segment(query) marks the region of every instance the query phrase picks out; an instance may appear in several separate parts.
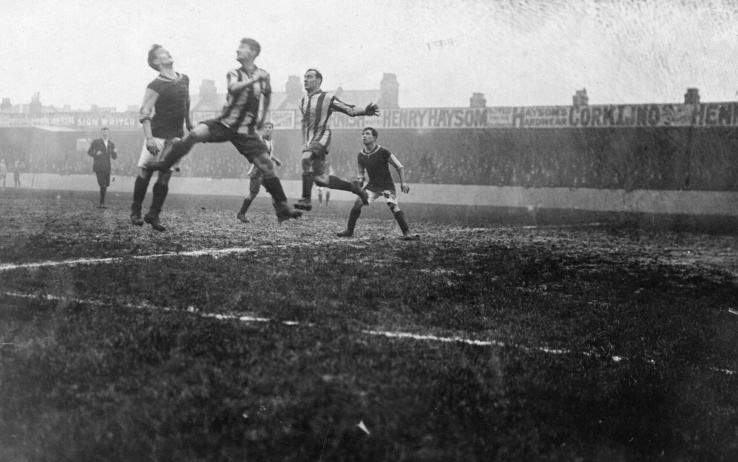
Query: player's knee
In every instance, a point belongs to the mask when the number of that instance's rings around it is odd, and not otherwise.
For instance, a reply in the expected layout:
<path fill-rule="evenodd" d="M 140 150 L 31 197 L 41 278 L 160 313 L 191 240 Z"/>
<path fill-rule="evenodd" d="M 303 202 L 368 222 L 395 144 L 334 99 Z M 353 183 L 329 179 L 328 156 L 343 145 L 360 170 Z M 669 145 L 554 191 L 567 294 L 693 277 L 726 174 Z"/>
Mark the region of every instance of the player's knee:
<path fill-rule="evenodd" d="M 401 211 L 399 205 L 394 203 L 388 202 L 388 204 L 390 211 L 394 214 L 395 214 Z"/>
<path fill-rule="evenodd" d="M 317 186 L 322 187 L 328 187 L 329 185 L 329 179 L 328 175 L 324 174 L 322 175 L 314 176 L 314 182 Z"/>
<path fill-rule="evenodd" d="M 188 143 L 192 143 L 201 142 L 207 139 L 209 135 L 209 130 L 207 124 L 199 124 L 191 131 L 184 137 L 183 142 Z"/>
<path fill-rule="evenodd" d="M 168 183 L 171 177 L 172 173 L 171 171 L 167 172 L 160 172 L 158 177 L 156 183 L 164 185 L 168 185 Z"/>

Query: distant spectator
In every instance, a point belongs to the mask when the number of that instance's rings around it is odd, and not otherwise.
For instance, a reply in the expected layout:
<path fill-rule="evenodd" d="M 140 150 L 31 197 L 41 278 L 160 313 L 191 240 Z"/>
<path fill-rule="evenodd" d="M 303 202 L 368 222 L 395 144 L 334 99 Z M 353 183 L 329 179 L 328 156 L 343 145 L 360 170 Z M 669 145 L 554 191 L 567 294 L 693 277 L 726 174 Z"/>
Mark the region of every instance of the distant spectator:
<path fill-rule="evenodd" d="M 110 133 L 108 127 L 103 127 L 101 130 L 102 137 L 93 141 L 88 149 L 87 154 L 94 159 L 93 164 L 93 172 L 95 172 L 100 191 L 99 208 L 106 208 L 105 201 L 106 191 L 110 184 L 111 164 L 111 159 L 117 159 L 117 152 L 114 143 L 109 138 Z"/>
<path fill-rule="evenodd" d="M 16 160 L 14 164 L 14 185 L 17 189 L 21 186 L 20 173 L 20 161 Z"/>
<path fill-rule="evenodd" d="M 3 185 L 3 189 L 5 189 L 6 185 L 6 177 L 8 172 L 6 164 L 4 159 L 0 159 L 0 176 L 2 179 Z"/>

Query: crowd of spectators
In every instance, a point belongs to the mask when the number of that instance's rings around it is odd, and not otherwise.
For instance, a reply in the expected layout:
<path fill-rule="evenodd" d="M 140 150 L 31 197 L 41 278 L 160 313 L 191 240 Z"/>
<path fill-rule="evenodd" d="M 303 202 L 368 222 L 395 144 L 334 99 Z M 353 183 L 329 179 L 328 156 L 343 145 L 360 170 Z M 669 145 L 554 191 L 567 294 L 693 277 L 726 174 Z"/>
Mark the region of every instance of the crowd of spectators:
<path fill-rule="evenodd" d="M 642 130 L 608 129 L 583 130 L 481 130 L 450 138 L 447 133 L 434 134 L 427 139 L 415 138 L 403 142 L 402 137 L 379 139 L 391 150 L 398 153 L 410 183 L 505 186 L 634 189 L 670 189 L 735 190 L 738 165 L 732 159 L 737 144 L 729 132 L 688 134 L 688 128 Z M 74 174 L 92 174 L 92 163 L 84 150 L 80 150 L 74 141 L 65 143 L 38 142 L 7 147 L 0 144 L 0 157 L 4 157 L 8 166 L 19 160 L 22 171 L 65 175 Z M 246 179 L 249 163 L 229 145 L 203 145 L 182 161 L 180 176 L 190 177 Z M 113 175 L 135 175 L 141 146 L 139 137 L 115 140 L 119 155 L 113 166 Z M 338 144 L 332 150 L 329 159 L 338 177 L 351 178 L 356 175 L 356 148 L 350 143 Z M 300 150 L 286 145 L 275 154 L 284 162 L 276 171 L 282 180 L 301 180 Z"/>

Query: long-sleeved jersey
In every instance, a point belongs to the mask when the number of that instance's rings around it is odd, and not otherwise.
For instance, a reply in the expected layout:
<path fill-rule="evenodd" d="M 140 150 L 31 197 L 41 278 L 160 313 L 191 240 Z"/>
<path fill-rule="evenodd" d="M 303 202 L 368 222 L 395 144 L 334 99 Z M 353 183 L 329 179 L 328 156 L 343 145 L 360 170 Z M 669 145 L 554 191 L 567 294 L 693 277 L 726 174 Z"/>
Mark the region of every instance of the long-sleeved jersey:
<path fill-rule="evenodd" d="M 302 126 L 303 140 L 306 147 L 311 143 L 317 143 L 323 146 L 328 150 L 331 140 L 330 117 L 334 111 L 341 112 L 352 117 L 364 114 L 363 109 L 356 109 L 355 106 L 347 104 L 338 99 L 332 92 L 318 91 L 316 94 L 303 96 L 299 104 L 299 108 L 302 115 Z"/>
<path fill-rule="evenodd" d="M 221 123 L 232 130 L 242 134 L 253 134 L 256 126 L 261 100 L 261 96 L 270 96 L 272 92 L 269 78 L 265 80 L 256 82 L 246 88 L 239 93 L 235 94 L 228 93 L 226 104 L 221 115 L 216 119 Z M 258 69 L 253 70 L 251 74 L 240 68 L 228 71 L 227 78 L 228 87 L 235 82 L 239 82 L 249 79 Z"/>

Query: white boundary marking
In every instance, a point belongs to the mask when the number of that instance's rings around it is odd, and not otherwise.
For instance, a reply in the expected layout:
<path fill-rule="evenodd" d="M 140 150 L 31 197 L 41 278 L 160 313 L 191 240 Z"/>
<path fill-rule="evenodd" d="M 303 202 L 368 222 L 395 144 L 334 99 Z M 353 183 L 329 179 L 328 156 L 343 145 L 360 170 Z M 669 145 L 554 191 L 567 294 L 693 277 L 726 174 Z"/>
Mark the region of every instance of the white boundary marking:
<path fill-rule="evenodd" d="M 103 258 L 80 259 L 56 261 L 50 261 L 29 263 L 9 264 L 0 265 L 0 272 L 26 268 L 31 269 L 45 267 L 86 265 L 93 264 L 104 264 L 113 263 L 125 260 L 143 260 L 170 257 L 185 257 L 210 256 L 217 257 L 223 255 L 245 253 L 252 253 L 260 250 L 279 249 L 284 249 L 298 247 L 318 246 L 328 244 L 342 243 L 350 245 L 358 241 L 368 241 L 370 238 L 357 238 L 349 240 L 335 240 L 305 243 L 274 245 L 267 244 L 250 247 L 240 247 L 221 249 L 207 249 L 179 252 L 145 255 L 126 256 Z"/>
<path fill-rule="evenodd" d="M 456 336 L 452 337 L 441 337 L 433 335 L 426 335 L 403 332 L 380 331 L 374 330 L 361 330 L 360 332 L 367 335 L 401 339 L 409 339 L 421 341 L 452 343 L 462 343 L 479 346 L 510 347 L 529 352 L 539 352 L 558 355 L 569 354 L 575 354 L 576 352 L 564 349 L 552 349 L 544 347 L 529 347 L 492 340 L 476 340 Z M 247 323 L 262 323 L 273 322 L 273 319 L 246 315 L 203 313 L 191 306 L 185 311 L 168 308 L 158 307 L 146 304 L 139 305 L 123 304 L 126 308 L 156 310 L 167 312 L 184 312 L 204 318 L 211 318 L 226 321 L 235 321 Z M 66 301 L 98 306 L 105 306 L 109 304 L 100 301 L 76 299 L 52 295 L 36 295 L 13 292 L 1 292 L 0 294 L 12 297 L 25 298 L 40 298 L 55 301 Z M 281 324 L 289 326 L 313 326 L 309 323 L 302 323 L 295 321 L 280 321 Z M 736 371 L 722 368 L 710 367 L 711 370 L 731 375 L 736 374 Z M 614 362 L 619 362 L 628 359 L 620 356 L 613 356 L 609 358 Z M 584 352 L 581 355 L 592 356 L 592 354 Z M 652 360 L 647 360 L 651 365 L 656 363 Z"/>

